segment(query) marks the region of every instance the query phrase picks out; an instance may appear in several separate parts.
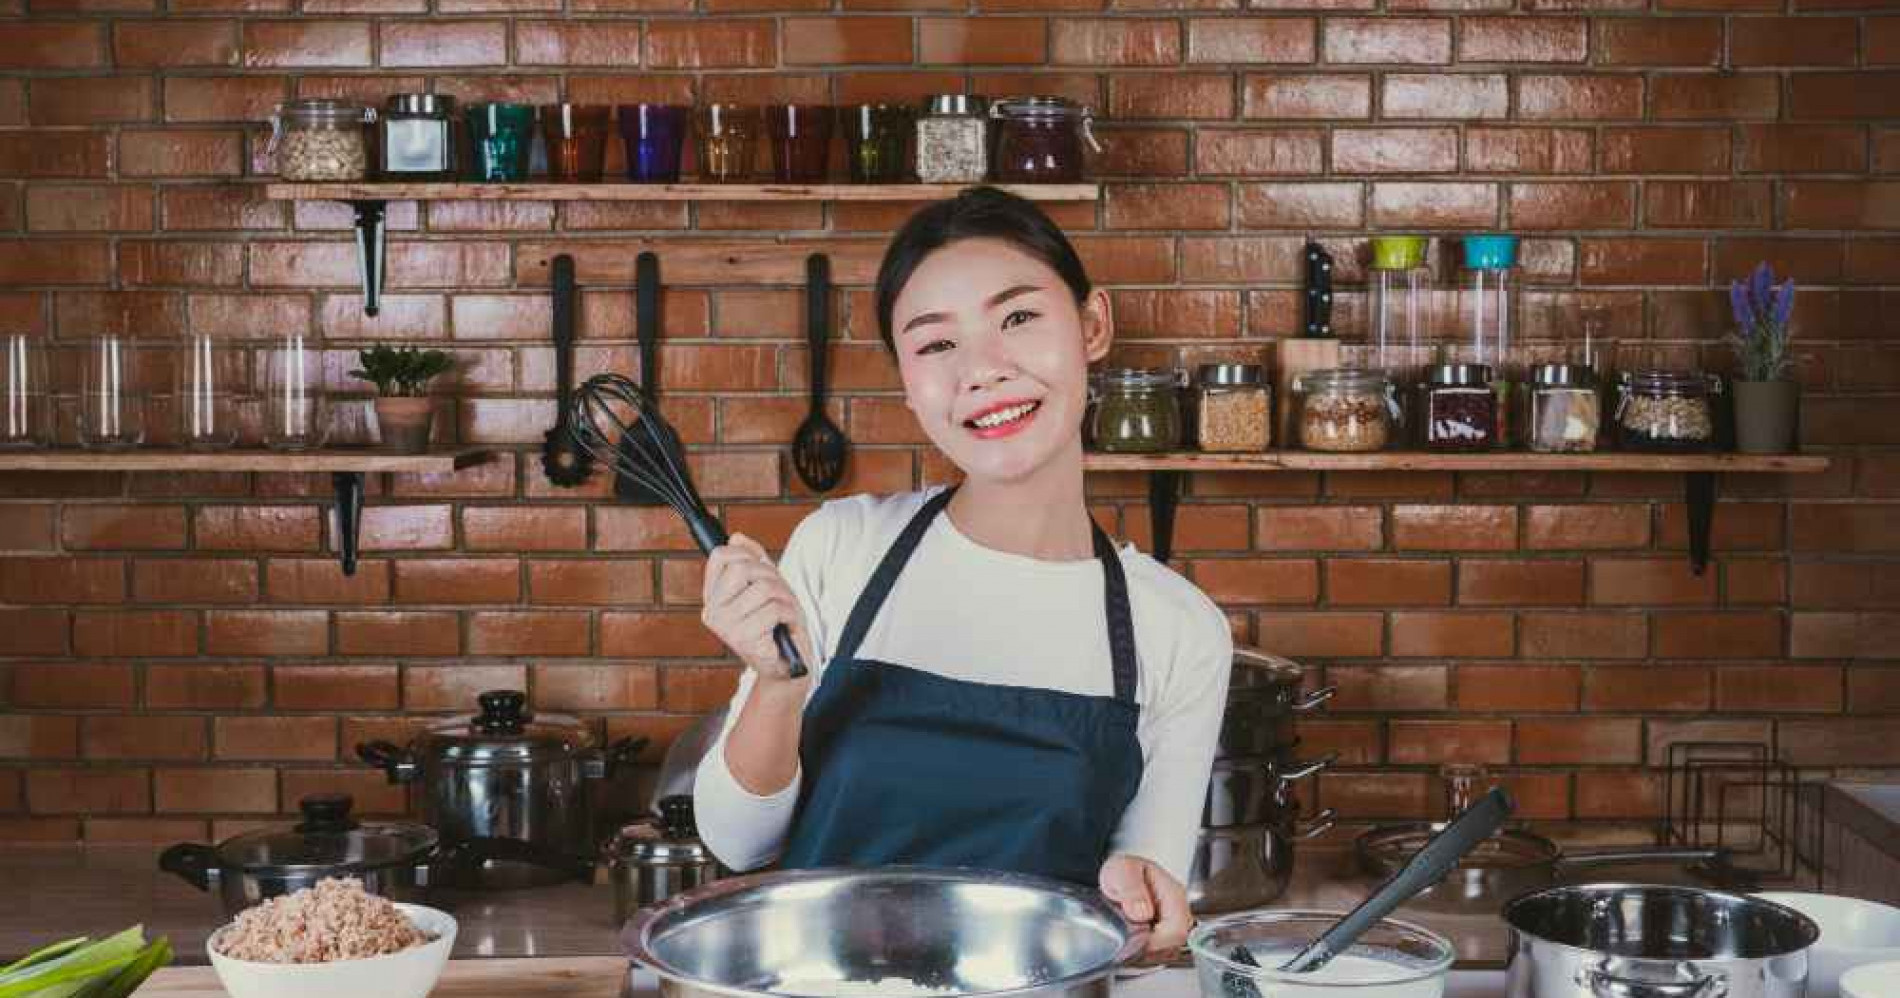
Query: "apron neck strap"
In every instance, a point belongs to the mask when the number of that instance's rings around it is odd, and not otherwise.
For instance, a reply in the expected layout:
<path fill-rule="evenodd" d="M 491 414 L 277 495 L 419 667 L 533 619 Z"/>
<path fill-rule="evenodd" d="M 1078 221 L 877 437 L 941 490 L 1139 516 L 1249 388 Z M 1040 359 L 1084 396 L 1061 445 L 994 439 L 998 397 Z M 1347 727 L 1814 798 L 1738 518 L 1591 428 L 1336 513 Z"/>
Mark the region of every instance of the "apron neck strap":
<path fill-rule="evenodd" d="M 927 531 L 958 489 L 953 484 L 930 498 L 911 519 L 879 563 L 853 607 L 834 655 L 836 660 L 852 660 L 894 585 Z M 1094 553 L 1103 566 L 1106 612 L 1116 700 L 1133 705 L 1136 701 L 1138 668 L 1126 574 L 1111 540 L 1090 517 Z"/>

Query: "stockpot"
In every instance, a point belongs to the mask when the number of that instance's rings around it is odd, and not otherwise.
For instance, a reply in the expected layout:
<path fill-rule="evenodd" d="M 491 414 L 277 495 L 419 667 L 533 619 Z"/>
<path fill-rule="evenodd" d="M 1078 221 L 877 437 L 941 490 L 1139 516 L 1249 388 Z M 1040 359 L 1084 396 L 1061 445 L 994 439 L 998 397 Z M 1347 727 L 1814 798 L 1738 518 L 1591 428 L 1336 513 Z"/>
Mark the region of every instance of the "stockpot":
<path fill-rule="evenodd" d="M 1307 821 L 1300 821 L 1289 811 L 1272 821 L 1248 825 L 1200 829 L 1186 887 L 1191 910 L 1198 915 L 1209 915 L 1255 908 L 1271 903 L 1285 892 L 1292 873 L 1295 841 L 1312 838 L 1333 828 L 1336 813 L 1329 808 Z"/>
<path fill-rule="evenodd" d="M 711 882 L 726 873 L 717 859 L 698 835 L 692 796 L 672 795 L 658 801 L 659 817 L 647 817 L 623 827 L 607 844 L 603 851 L 614 887 L 616 924 L 623 924 L 637 909 L 658 903 Z"/>
<path fill-rule="evenodd" d="M 1218 759 L 1213 763 L 1201 821 L 1202 827 L 1213 828 L 1270 822 L 1297 814 L 1297 804 L 1290 799 L 1293 784 L 1323 771 L 1337 759 L 1335 753 L 1314 761 L 1287 760 L 1276 756 Z"/>
<path fill-rule="evenodd" d="M 1217 756 L 1226 757 L 1265 755 L 1295 744 L 1294 722 L 1296 715 L 1315 709 L 1336 695 L 1336 686 L 1302 693 L 1303 669 L 1290 660 L 1250 648 L 1239 647 L 1234 649 L 1227 704 L 1217 742 Z"/>

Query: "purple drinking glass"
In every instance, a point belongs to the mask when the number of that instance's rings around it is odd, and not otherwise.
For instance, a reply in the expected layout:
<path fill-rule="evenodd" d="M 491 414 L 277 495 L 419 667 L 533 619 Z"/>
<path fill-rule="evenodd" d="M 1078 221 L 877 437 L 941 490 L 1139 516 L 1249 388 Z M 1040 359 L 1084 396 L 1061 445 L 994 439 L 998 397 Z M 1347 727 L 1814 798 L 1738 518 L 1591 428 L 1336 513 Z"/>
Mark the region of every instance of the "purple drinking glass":
<path fill-rule="evenodd" d="M 821 183 L 826 180 L 835 111 L 827 105 L 780 104 L 768 106 L 766 114 L 773 155 L 773 173 L 775 181 L 782 183 Z"/>
<path fill-rule="evenodd" d="M 631 181 L 653 183 L 677 183 L 680 177 L 681 159 L 689 115 L 688 108 L 675 105 L 649 104 L 630 104 L 618 106 L 619 127 L 626 146 L 627 175 Z"/>

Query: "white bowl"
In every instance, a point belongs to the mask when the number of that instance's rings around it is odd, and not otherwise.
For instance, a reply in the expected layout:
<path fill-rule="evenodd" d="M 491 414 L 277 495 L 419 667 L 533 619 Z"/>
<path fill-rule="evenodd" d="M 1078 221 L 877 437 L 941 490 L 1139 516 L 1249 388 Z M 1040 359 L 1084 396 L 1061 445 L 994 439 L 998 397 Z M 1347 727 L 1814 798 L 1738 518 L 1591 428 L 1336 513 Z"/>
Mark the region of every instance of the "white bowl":
<path fill-rule="evenodd" d="M 419 905 L 399 903 L 395 906 L 421 931 L 437 936 L 433 941 L 394 953 L 375 957 L 322 963 L 286 964 L 240 960 L 222 955 L 215 943 L 229 925 L 212 934 L 206 946 L 213 968 L 231 998 L 424 998 L 433 989 L 453 949 L 457 930 L 456 920 L 445 912 Z"/>
<path fill-rule="evenodd" d="M 1900 908 L 1850 897 L 1823 894 L 1790 892 L 1762 892 L 1755 896 L 1797 910 L 1814 921 L 1822 931 L 1818 941 L 1809 951 L 1808 998 L 1834 998 L 1842 994 L 1841 977 L 1850 969 L 1864 964 L 1900 961 Z M 1900 989 L 1892 993 L 1900 997 Z"/>
<path fill-rule="evenodd" d="M 1900 993 L 1900 962 L 1885 962 L 1873 964 L 1863 964 L 1848 971 L 1841 980 L 1843 998 L 1892 998 Z"/>

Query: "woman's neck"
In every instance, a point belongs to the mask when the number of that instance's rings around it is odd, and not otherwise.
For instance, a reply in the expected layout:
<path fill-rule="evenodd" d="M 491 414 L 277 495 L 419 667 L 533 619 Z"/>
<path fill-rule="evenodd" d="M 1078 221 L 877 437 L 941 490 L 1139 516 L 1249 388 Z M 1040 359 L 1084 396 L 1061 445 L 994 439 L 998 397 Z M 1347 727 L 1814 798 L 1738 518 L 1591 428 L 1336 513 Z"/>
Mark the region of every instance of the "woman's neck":
<path fill-rule="evenodd" d="M 967 477 L 946 509 L 957 529 L 974 542 L 991 549 L 1049 561 L 1082 560 L 1093 556 L 1092 527 L 1086 504 L 1079 440 L 1073 455 L 1062 455 L 1024 478 L 1002 481 Z"/>

